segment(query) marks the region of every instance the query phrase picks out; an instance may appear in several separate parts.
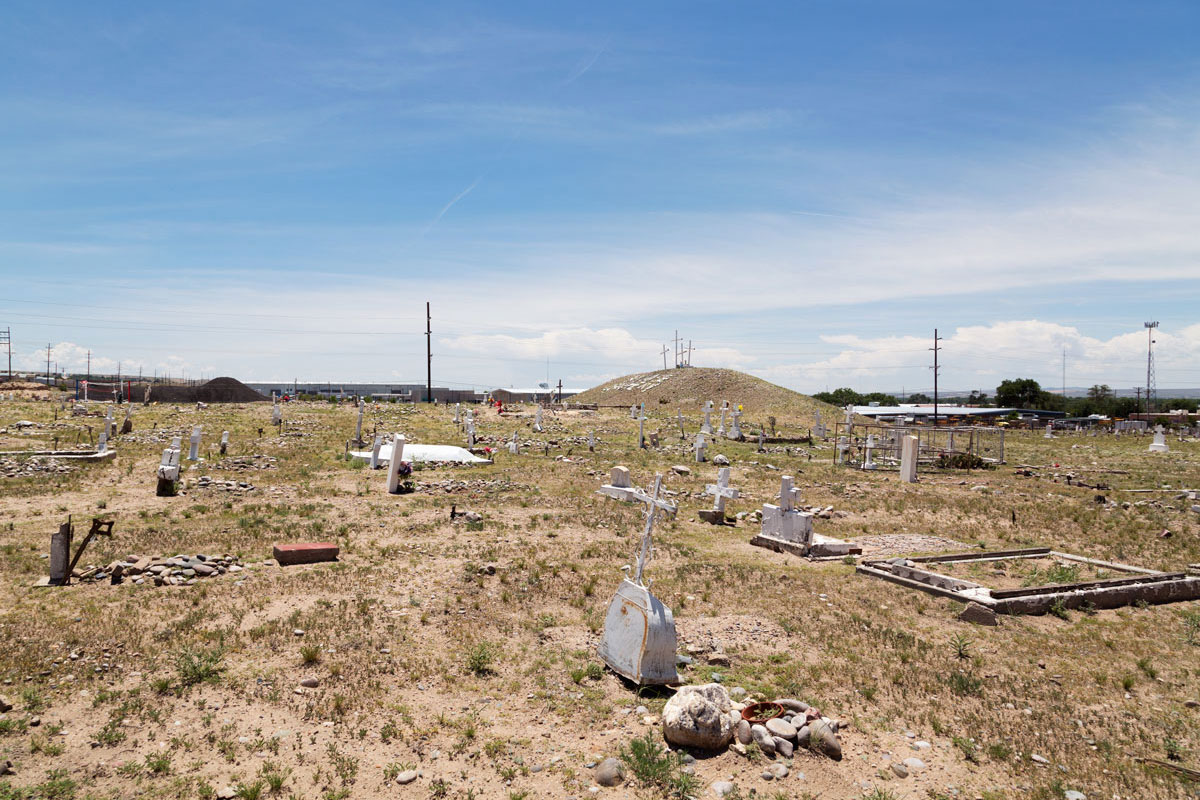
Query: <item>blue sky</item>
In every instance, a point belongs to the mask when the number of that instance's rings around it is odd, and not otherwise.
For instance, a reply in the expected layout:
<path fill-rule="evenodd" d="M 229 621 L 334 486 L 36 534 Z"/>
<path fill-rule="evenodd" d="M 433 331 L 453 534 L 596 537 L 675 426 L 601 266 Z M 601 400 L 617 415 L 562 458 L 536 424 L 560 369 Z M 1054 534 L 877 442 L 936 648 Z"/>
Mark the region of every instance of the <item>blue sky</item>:
<path fill-rule="evenodd" d="M 47 342 L 59 364 L 76 370 L 91 349 L 94 368 L 298 380 L 424 380 L 424 301 L 433 302 L 435 383 L 526 387 L 548 377 L 579 389 L 618 374 L 662 367 L 661 347 L 677 330 L 695 343 L 694 365 L 736 367 L 807 392 L 849 384 L 864 390 L 928 390 L 932 329 L 945 336 L 943 387 L 992 390 L 1003 377 L 1029 376 L 1058 387 L 1065 348 L 1068 384 L 1132 387 L 1145 379 L 1145 320 L 1157 319 L 1159 388 L 1200 386 L 1200 58 L 1194 43 L 1200 12 L 1196 3 L 935 3 L 393 4 L 120 4 L 12 2 L 0 11 L 0 324 L 12 327 L 16 363 L 43 366 Z"/>

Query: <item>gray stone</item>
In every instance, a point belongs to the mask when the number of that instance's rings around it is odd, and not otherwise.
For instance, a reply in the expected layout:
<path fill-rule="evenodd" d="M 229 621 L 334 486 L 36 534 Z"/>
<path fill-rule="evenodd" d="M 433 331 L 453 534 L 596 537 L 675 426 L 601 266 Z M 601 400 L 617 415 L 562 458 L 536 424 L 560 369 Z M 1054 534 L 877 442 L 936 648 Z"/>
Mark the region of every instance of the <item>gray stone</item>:
<path fill-rule="evenodd" d="M 729 695 L 732 701 L 739 701 L 745 698 L 747 694 L 746 690 L 742 687 L 738 686 L 730 689 L 729 691 Z"/>
<path fill-rule="evenodd" d="M 751 734 L 754 741 L 765 754 L 769 756 L 774 756 L 775 750 L 774 739 L 763 725 L 755 724 L 751 728 Z"/>
<path fill-rule="evenodd" d="M 810 731 L 809 748 L 815 752 L 819 752 L 838 762 L 842 759 L 842 749 L 836 734 L 830 726 L 822 720 L 816 720 L 809 725 Z"/>
<path fill-rule="evenodd" d="M 899 762 L 892 762 L 890 765 L 892 771 L 898 778 L 906 778 L 909 774 L 908 768 L 903 764 Z"/>
<path fill-rule="evenodd" d="M 773 738 L 777 754 L 785 758 L 792 758 L 794 751 L 794 747 L 791 741 L 775 735 Z"/>
<path fill-rule="evenodd" d="M 1086 796 L 1084 793 L 1077 790 L 1066 790 L 1064 793 L 1064 800 L 1086 800 Z"/>
<path fill-rule="evenodd" d="M 308 677 L 301 680 L 300 685 L 306 688 L 317 688 L 319 684 L 318 678 L 312 677 Z"/>
<path fill-rule="evenodd" d="M 405 785 L 411 783 L 417 779 L 419 773 L 415 770 L 407 770 L 402 772 L 397 776 L 396 780 L 398 784 Z"/>
<path fill-rule="evenodd" d="M 1031 760 L 1041 765 L 1047 765 L 1050 763 L 1048 759 L 1043 756 L 1035 753 L 1030 756 Z"/>
<path fill-rule="evenodd" d="M 997 615 L 993 610 L 977 603 L 970 602 L 958 616 L 959 620 L 975 624 L 987 626 L 999 626 L 999 621 Z"/>
<path fill-rule="evenodd" d="M 779 718 L 774 718 L 766 721 L 765 726 L 770 733 L 777 737 L 788 739 L 794 739 L 797 734 L 797 730 L 795 726 Z"/>
<path fill-rule="evenodd" d="M 743 719 L 736 725 L 736 737 L 738 742 L 744 745 L 751 743 L 753 740 L 750 723 Z"/>
<path fill-rule="evenodd" d="M 216 568 L 210 565 L 202 563 L 197 563 L 192 569 L 196 575 L 205 576 L 210 576 L 217 572 Z"/>
<path fill-rule="evenodd" d="M 772 772 L 776 779 L 782 779 L 787 777 L 789 773 L 789 769 L 785 763 L 778 762 L 768 767 L 768 771 Z"/>
<path fill-rule="evenodd" d="M 910 757 L 903 760 L 903 766 L 909 770 L 915 772 L 925 768 L 926 764 L 921 759 L 914 757 Z"/>
<path fill-rule="evenodd" d="M 788 698 L 774 700 L 784 708 L 796 712 L 806 712 L 809 708 L 808 704 L 799 700 Z"/>
<path fill-rule="evenodd" d="M 625 777 L 623 765 L 618 759 L 610 757 L 600 763 L 595 772 L 595 779 L 598 784 L 605 787 L 617 786 L 624 782 Z"/>
<path fill-rule="evenodd" d="M 679 475 L 687 476 L 691 474 L 691 470 L 687 467 L 682 465 L 673 465 L 672 468 L 673 472 Z"/>
<path fill-rule="evenodd" d="M 662 714 L 664 737 L 670 744 L 708 750 L 721 749 L 729 743 L 733 735 L 733 724 L 728 714 L 730 702 L 726 689 L 716 684 L 707 684 L 693 687 L 689 686 L 682 687 L 667 703 Z"/>
<path fill-rule="evenodd" d="M 729 459 L 725 456 L 721 454 L 718 454 L 712 458 L 712 463 L 717 466 L 728 466 L 730 463 Z"/>
<path fill-rule="evenodd" d="M 811 730 L 808 725 L 802 725 L 797 731 L 797 745 L 801 747 L 808 747 L 810 740 Z"/>
<path fill-rule="evenodd" d="M 717 797 L 724 797 L 734 791 L 735 785 L 729 781 L 717 781 L 710 785 L 713 792 Z"/>
<path fill-rule="evenodd" d="M 12 710 L 13 706 L 12 702 L 6 696 L 0 695 L 0 713 L 5 713 Z"/>
<path fill-rule="evenodd" d="M 761 774 L 762 779 L 769 781 L 774 779 L 774 773 L 769 770 L 764 770 Z"/>

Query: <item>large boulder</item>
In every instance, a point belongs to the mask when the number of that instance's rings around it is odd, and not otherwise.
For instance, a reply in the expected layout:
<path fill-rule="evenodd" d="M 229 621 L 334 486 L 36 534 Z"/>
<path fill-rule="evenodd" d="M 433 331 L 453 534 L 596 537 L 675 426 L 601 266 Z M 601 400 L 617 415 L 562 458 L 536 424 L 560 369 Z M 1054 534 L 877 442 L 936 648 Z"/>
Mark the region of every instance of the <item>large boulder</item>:
<path fill-rule="evenodd" d="M 726 747 L 732 738 L 734 727 L 730 717 L 731 701 L 725 688 L 719 684 L 712 683 L 703 685 L 682 687 L 665 705 L 662 716 L 664 736 L 666 741 L 674 745 L 707 750 L 716 750 Z"/>

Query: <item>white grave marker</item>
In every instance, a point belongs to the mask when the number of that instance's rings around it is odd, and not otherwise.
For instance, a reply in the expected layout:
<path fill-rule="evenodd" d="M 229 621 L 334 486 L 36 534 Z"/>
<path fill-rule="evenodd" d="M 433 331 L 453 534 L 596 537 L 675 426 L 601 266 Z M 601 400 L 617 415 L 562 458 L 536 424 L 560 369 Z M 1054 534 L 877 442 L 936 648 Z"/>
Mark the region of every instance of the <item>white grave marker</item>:
<path fill-rule="evenodd" d="M 533 431 L 539 433 L 543 432 L 543 412 L 542 407 L 540 404 L 536 406 L 535 413 L 535 419 L 533 425 Z"/>
<path fill-rule="evenodd" d="M 917 481 L 917 464 L 919 448 L 919 440 L 917 436 L 905 436 L 902 440 L 901 465 L 900 476 L 902 481 L 912 483 Z"/>
<path fill-rule="evenodd" d="M 108 432 L 102 429 L 98 438 L 97 453 L 103 453 L 107 452 Z"/>
<path fill-rule="evenodd" d="M 723 401 L 721 409 L 721 413 L 719 426 L 717 430 L 717 436 L 724 436 L 726 433 L 726 416 L 728 409 L 728 401 Z"/>
<path fill-rule="evenodd" d="M 379 469 L 380 454 L 383 438 L 382 434 L 377 434 L 374 439 L 369 466 L 371 470 Z"/>
<path fill-rule="evenodd" d="M 1169 452 L 1169 446 L 1166 444 L 1164 432 L 1162 425 L 1157 425 L 1155 431 L 1153 440 L 1148 448 L 1148 452 Z"/>
<path fill-rule="evenodd" d="M 589 451 L 594 452 L 596 443 L 595 433 L 594 430 L 589 430 L 588 435 L 588 445 Z"/>
<path fill-rule="evenodd" d="M 198 460 L 198 456 L 201 439 L 201 426 L 194 426 L 190 438 L 190 442 L 188 460 L 193 461 Z"/>
<path fill-rule="evenodd" d="M 519 448 L 517 432 L 514 431 L 508 445 L 508 451 L 514 455 L 519 453 Z"/>
<path fill-rule="evenodd" d="M 360 398 L 358 405 L 358 409 L 356 425 L 356 430 L 354 440 L 357 443 L 361 443 L 362 427 L 363 418 L 365 407 L 364 401 Z"/>
<path fill-rule="evenodd" d="M 731 468 L 723 467 L 719 469 L 717 484 L 706 484 L 706 493 L 714 496 L 714 504 L 712 510 L 707 512 L 701 510 L 700 517 L 713 524 L 723 524 L 725 519 L 726 500 L 739 498 L 739 491 L 729 486 Z"/>
<path fill-rule="evenodd" d="M 876 465 L 873 460 L 873 452 L 876 446 L 874 434 L 872 433 L 867 436 L 865 447 L 865 454 L 862 466 L 863 470 L 872 470 L 876 469 Z"/>
<path fill-rule="evenodd" d="M 771 504 L 764 504 L 762 510 L 763 517 L 761 535 L 765 537 L 777 539 L 806 548 L 811 544 L 813 532 L 812 513 L 797 511 L 795 505 L 800 491 L 792 486 L 792 476 L 781 476 L 780 502 L 778 506 Z"/>
<path fill-rule="evenodd" d="M 406 440 L 402 434 L 396 433 L 394 435 L 392 452 L 388 470 L 387 481 L 387 492 L 394 495 L 398 492 L 400 480 L 400 467 L 402 462 L 403 452 Z"/>
<path fill-rule="evenodd" d="M 672 612 L 650 593 L 648 584 L 643 583 L 644 570 L 652 555 L 651 533 L 657 510 L 669 506 L 659 499 L 662 476 L 657 474 L 652 496 L 641 492 L 643 502 L 647 503 L 646 522 L 633 580 L 629 578 L 629 566 L 622 568 L 626 575 L 609 606 L 606 616 L 604 634 L 598 649 L 599 657 L 614 671 L 637 684 L 669 684 L 678 681 L 676 669 L 676 654 L 677 640 Z"/>
<path fill-rule="evenodd" d="M 1048 439 L 1052 439 L 1056 438 L 1053 434 L 1053 424 L 1047 422 L 1045 432 L 1043 438 Z"/>
<path fill-rule="evenodd" d="M 694 446 L 696 463 L 704 463 L 706 460 L 705 456 L 706 446 L 705 440 L 703 432 L 697 434 Z"/>
<path fill-rule="evenodd" d="M 704 409 L 704 417 L 700 433 L 707 435 L 712 435 L 713 433 L 710 417 L 713 405 L 711 400 L 706 402 Z"/>
<path fill-rule="evenodd" d="M 597 493 L 625 502 L 634 502 L 636 491 L 630 480 L 628 468 L 623 466 L 614 466 L 611 471 L 609 483 L 601 486 Z"/>
<path fill-rule="evenodd" d="M 728 438 L 737 441 L 741 441 L 745 438 L 740 427 L 740 419 L 743 413 L 739 405 L 731 413 L 731 426 L 728 433 Z"/>

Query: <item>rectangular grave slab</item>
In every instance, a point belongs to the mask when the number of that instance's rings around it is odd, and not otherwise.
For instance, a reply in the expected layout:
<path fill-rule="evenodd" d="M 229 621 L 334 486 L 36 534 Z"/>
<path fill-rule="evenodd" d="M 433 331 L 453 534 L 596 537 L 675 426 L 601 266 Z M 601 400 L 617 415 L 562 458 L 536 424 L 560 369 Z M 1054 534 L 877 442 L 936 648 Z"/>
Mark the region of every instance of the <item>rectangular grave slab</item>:
<path fill-rule="evenodd" d="M 278 544 L 273 547 L 273 556 L 281 566 L 326 562 L 336 561 L 339 554 L 339 548 L 337 544 L 328 542 L 310 543 Z"/>

